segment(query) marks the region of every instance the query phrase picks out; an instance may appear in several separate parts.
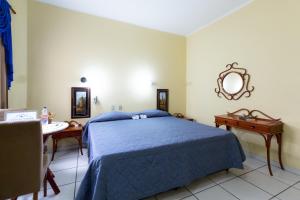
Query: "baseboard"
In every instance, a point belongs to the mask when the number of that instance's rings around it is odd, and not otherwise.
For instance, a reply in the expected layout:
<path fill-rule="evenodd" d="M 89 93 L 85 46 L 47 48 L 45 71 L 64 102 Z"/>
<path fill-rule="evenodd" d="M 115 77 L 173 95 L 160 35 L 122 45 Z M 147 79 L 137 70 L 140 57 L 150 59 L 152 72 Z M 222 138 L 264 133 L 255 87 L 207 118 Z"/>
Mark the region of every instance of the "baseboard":
<path fill-rule="evenodd" d="M 262 156 L 254 154 L 249 152 L 245 152 L 246 157 L 254 158 L 254 159 L 264 162 L 266 162 L 266 158 Z M 296 174 L 300 176 L 300 169 L 288 167 L 284 166 L 284 167 L 286 171 Z M 272 165 L 280 168 L 280 165 L 278 161 L 273 161 L 272 159 L 271 164 Z M 284 163 L 282 164 L 284 165 Z"/>

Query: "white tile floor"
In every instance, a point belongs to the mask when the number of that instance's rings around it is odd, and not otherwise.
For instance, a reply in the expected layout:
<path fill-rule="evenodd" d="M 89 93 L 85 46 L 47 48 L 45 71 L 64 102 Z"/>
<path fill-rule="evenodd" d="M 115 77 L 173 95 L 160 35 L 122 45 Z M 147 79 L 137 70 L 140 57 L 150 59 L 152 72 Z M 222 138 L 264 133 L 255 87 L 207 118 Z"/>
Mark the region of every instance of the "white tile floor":
<path fill-rule="evenodd" d="M 232 169 L 228 172 L 223 171 L 195 181 L 189 185 L 176 190 L 172 190 L 150 197 L 144 200 L 270 200 L 300 200 L 300 176 L 287 171 L 283 171 L 277 167 L 273 166 L 274 177 L 269 176 L 266 163 L 252 158 L 248 158 L 244 163 L 245 170 Z M 54 195 L 52 189 L 48 185 L 48 195 L 45 199 L 42 192 L 39 193 L 39 199 L 56 200 L 73 200 L 82 179 L 88 167 L 87 151 L 85 149 L 83 156 L 79 154 L 77 149 L 67 150 L 56 153 L 55 160 L 51 163 L 50 167 L 53 171 L 55 175 L 55 179 L 61 191 L 59 195 Z M 17 199 L 26 200 L 32 199 L 32 195 L 26 195 Z"/>

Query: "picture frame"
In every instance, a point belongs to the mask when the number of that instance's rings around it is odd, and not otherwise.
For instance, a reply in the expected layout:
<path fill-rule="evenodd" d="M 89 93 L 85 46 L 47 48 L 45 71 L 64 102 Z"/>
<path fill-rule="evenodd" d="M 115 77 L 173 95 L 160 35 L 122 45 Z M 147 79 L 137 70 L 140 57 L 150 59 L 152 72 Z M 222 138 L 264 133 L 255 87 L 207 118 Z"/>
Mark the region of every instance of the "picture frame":
<path fill-rule="evenodd" d="M 169 102 L 169 90 L 167 89 L 157 89 L 157 109 L 160 110 L 168 112 L 169 108 L 168 110 Z"/>
<path fill-rule="evenodd" d="M 71 90 L 71 117 L 72 119 L 81 118 L 88 118 L 90 117 L 91 107 L 90 88 L 84 87 L 72 87 Z"/>

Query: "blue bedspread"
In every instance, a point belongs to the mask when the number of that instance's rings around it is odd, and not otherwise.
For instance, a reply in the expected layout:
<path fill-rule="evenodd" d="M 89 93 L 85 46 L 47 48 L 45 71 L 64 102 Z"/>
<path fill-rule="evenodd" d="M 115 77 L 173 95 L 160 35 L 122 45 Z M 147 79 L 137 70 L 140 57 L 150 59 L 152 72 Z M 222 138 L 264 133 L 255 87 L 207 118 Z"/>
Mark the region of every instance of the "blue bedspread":
<path fill-rule="evenodd" d="M 217 171 L 230 168 L 242 168 L 242 163 L 245 159 L 244 153 L 239 142 L 233 133 L 198 123 L 167 116 L 136 120 L 129 119 L 113 121 L 90 123 L 85 134 L 87 141 L 89 153 L 89 168 L 80 186 L 76 199 L 79 200 L 135 200 L 147 197 L 176 187 L 180 187 L 185 185 L 196 179 Z"/>

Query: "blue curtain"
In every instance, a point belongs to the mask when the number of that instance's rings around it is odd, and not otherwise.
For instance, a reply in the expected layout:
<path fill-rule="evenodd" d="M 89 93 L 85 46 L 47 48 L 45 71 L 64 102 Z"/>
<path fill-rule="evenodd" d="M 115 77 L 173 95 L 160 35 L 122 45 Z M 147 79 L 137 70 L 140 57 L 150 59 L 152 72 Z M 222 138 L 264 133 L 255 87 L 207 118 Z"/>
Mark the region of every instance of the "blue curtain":
<path fill-rule="evenodd" d="M 5 57 L 7 76 L 7 85 L 8 89 L 10 89 L 12 81 L 13 81 L 13 61 L 12 42 L 11 27 L 11 23 L 10 6 L 7 0 L 0 0 L 0 36 L 2 40 L 3 45 L 5 49 Z"/>

